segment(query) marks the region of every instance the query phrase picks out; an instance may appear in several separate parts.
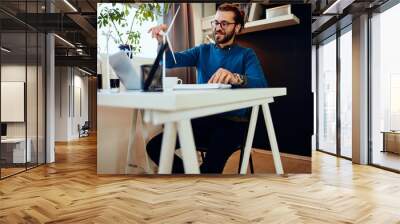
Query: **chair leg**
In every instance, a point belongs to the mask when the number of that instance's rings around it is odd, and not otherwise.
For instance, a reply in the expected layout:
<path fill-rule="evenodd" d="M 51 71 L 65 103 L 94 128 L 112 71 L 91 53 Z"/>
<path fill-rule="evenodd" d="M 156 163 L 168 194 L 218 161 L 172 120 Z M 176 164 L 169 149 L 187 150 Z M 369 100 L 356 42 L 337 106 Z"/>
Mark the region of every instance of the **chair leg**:
<path fill-rule="evenodd" d="M 252 156 L 250 152 L 250 168 L 251 174 L 255 174 L 254 173 L 253 161 Z"/>
<path fill-rule="evenodd" d="M 240 173 L 242 162 L 244 152 L 244 148 L 240 148 L 240 156 L 238 170 L 239 175 Z"/>

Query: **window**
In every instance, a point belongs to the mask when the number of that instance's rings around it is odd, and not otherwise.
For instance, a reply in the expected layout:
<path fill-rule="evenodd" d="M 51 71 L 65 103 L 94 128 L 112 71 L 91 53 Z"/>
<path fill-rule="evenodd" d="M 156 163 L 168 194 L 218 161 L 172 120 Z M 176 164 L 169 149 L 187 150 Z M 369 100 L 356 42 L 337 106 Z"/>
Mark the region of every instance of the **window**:
<path fill-rule="evenodd" d="M 46 56 L 45 47 L 46 41 L 45 34 L 29 26 L 0 11 L 0 16 L 3 21 L 0 25 L 0 80 L 1 100 L 0 110 L 2 115 L 1 119 L 2 129 L 2 142 L 0 145 L 0 178 L 4 178 L 11 175 L 18 173 L 45 163 L 45 62 Z M 46 3 L 42 1 L 28 2 L 0 1 L 0 7 L 20 8 L 19 16 L 23 17 L 25 13 L 41 13 L 41 6 Z M 15 101 L 10 100 L 10 96 L 14 96 Z"/>
<path fill-rule="evenodd" d="M 352 38 L 351 25 L 348 31 L 346 29 L 340 37 L 340 145 L 340 155 L 345 157 L 352 158 Z"/>
<path fill-rule="evenodd" d="M 397 5 L 379 14 L 374 14 L 371 20 L 371 27 L 372 31 L 371 42 L 372 52 L 371 57 L 372 61 L 371 84 L 371 109 L 370 113 L 371 119 L 371 129 L 372 151 L 371 158 L 373 164 L 397 170 L 400 170 L 400 155 L 396 153 L 396 149 L 400 149 L 400 134 L 392 133 L 392 131 L 400 131 L 400 65 L 399 61 L 400 43 L 400 35 L 398 23 L 400 20 L 400 4 Z M 394 144 L 392 150 L 387 144 Z"/>
<path fill-rule="evenodd" d="M 157 46 L 158 48 L 157 40 L 156 40 L 150 36 L 152 35 L 147 32 L 152 27 L 160 24 L 160 21 L 154 21 L 152 22 L 146 21 L 140 26 L 136 24 L 133 26 L 133 30 L 137 31 L 141 34 L 140 38 L 140 42 L 141 50 L 136 56 L 146 58 L 155 58 L 157 54 Z M 98 44 L 99 53 L 104 54 L 108 53 L 111 54 L 115 53 L 119 51 L 118 45 L 113 40 L 118 38 L 113 27 L 108 28 L 104 27 L 98 29 Z M 102 3 L 98 5 L 97 12 L 100 13 L 102 9 L 106 7 L 110 8 L 113 3 Z M 131 27 L 117 27 L 122 34 L 128 32 Z M 134 7 L 132 12 L 131 12 L 127 21 L 132 21 L 136 10 Z M 106 35 L 109 31 L 113 32 L 108 42 Z M 116 3 L 118 4 L 114 7 L 122 7 L 121 4 Z"/>
<path fill-rule="evenodd" d="M 336 40 L 334 35 L 332 38 L 325 43 L 319 45 L 318 52 L 318 115 L 318 149 L 324 151 L 332 153 L 336 153 L 336 91 L 337 74 L 336 69 Z"/>

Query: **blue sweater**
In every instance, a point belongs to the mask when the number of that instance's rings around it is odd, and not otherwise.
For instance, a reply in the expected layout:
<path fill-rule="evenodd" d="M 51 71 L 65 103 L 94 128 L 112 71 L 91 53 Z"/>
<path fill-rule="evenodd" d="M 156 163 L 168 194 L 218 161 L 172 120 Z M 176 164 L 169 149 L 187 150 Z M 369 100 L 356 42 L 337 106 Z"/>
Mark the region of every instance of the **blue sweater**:
<path fill-rule="evenodd" d="M 188 67 L 195 66 L 198 72 L 197 83 L 207 83 L 211 77 L 219 68 L 223 68 L 233 73 L 237 73 L 246 76 L 247 80 L 246 85 L 240 87 L 249 88 L 263 88 L 268 86 L 261 65 L 253 49 L 242 47 L 236 44 L 223 49 L 214 44 L 203 44 L 181 52 L 174 52 L 177 64 L 174 62 L 171 51 L 167 51 L 166 56 L 166 68 L 183 67 Z M 237 116 L 242 117 L 246 115 L 246 109 L 242 109 L 223 114 L 227 116 Z"/>

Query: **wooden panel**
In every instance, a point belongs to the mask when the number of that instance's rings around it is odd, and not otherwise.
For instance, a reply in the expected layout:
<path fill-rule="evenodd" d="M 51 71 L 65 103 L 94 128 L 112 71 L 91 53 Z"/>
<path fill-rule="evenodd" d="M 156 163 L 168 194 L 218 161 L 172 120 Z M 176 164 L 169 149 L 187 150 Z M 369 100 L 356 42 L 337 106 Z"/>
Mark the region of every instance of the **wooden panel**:
<path fill-rule="evenodd" d="M 187 178 L 168 176 L 134 176 L 114 175 L 100 176 L 96 174 L 96 138 L 94 136 L 69 143 L 56 145 L 56 163 L 43 166 L 7 179 L 0 181 L 0 223 L 185 223 L 356 223 L 400 223 L 400 200 L 394 200 L 400 197 L 400 175 L 372 167 L 353 164 L 349 161 L 318 152 L 313 153 L 313 174 L 279 176 L 275 175 L 213 176 L 192 176 Z"/>

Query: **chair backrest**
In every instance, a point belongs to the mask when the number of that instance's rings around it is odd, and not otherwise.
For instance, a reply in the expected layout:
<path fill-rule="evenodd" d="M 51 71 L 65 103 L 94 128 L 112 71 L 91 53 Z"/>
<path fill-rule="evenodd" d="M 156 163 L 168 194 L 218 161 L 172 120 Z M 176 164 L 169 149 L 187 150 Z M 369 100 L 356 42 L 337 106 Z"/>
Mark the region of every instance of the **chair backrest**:
<path fill-rule="evenodd" d="M 85 129 L 89 129 L 90 128 L 90 124 L 89 121 L 85 121 L 84 126 L 83 124 L 82 129 L 85 128 Z"/>

